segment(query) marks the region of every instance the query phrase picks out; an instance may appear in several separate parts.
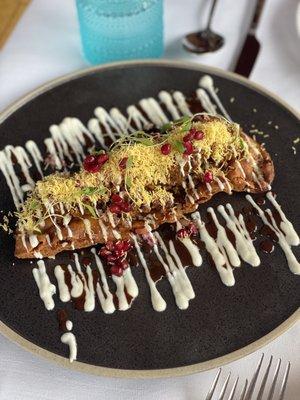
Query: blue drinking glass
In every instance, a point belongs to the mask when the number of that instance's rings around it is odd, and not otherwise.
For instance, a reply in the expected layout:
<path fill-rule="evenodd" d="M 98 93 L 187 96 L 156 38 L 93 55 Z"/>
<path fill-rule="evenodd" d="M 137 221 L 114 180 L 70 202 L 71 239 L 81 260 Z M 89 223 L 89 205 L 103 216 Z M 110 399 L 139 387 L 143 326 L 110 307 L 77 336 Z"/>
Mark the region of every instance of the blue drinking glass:
<path fill-rule="evenodd" d="M 85 57 L 90 63 L 95 64 L 118 60 L 145 58 L 153 58 L 160 57 L 163 52 L 163 0 L 76 0 L 82 44 Z"/>

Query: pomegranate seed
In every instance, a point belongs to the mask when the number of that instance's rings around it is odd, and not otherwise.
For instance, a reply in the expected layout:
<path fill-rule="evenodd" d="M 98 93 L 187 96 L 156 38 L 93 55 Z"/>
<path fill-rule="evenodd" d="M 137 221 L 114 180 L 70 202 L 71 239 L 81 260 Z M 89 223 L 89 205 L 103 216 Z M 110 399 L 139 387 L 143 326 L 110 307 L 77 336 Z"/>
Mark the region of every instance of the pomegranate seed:
<path fill-rule="evenodd" d="M 183 143 L 186 150 L 185 150 L 183 154 L 186 155 L 191 155 L 193 153 L 194 149 L 194 148 L 191 142 L 189 141 Z"/>
<path fill-rule="evenodd" d="M 204 136 L 204 132 L 200 131 L 196 131 L 194 135 L 194 139 L 197 140 L 202 140 Z"/>
<path fill-rule="evenodd" d="M 120 170 L 121 168 L 122 170 L 126 168 L 128 157 L 124 157 L 126 158 L 121 159 L 119 163 Z"/>
<path fill-rule="evenodd" d="M 118 204 L 123 202 L 123 200 L 121 196 L 117 194 L 112 194 L 111 199 L 112 202 L 114 203 L 118 203 Z"/>
<path fill-rule="evenodd" d="M 93 155 L 90 155 L 86 156 L 86 157 L 84 161 L 84 163 L 91 164 L 93 164 L 97 162 L 97 157 L 96 157 Z"/>
<path fill-rule="evenodd" d="M 116 264 L 115 263 L 118 258 L 116 255 L 111 254 L 106 257 L 108 263 L 112 264 Z"/>
<path fill-rule="evenodd" d="M 194 133 L 193 135 L 192 131 L 191 131 L 183 137 L 183 142 L 188 142 L 194 139 Z"/>
<path fill-rule="evenodd" d="M 114 253 L 115 257 L 118 259 L 122 258 L 125 254 L 125 251 L 123 250 L 115 250 Z"/>
<path fill-rule="evenodd" d="M 187 227 L 188 228 L 186 228 L 190 236 L 191 235 L 196 235 L 198 232 L 197 228 L 194 223 L 190 223 Z"/>
<path fill-rule="evenodd" d="M 123 250 L 127 251 L 124 248 L 124 241 L 120 240 L 116 242 L 114 246 L 115 250 L 120 251 L 125 251 Z"/>
<path fill-rule="evenodd" d="M 123 271 L 122 267 L 115 265 L 111 267 L 110 270 L 111 274 L 116 276 L 121 277 L 123 275 Z"/>
<path fill-rule="evenodd" d="M 124 240 L 123 243 L 123 247 L 124 251 L 129 251 L 132 247 L 132 245 L 130 241 L 128 240 Z"/>
<path fill-rule="evenodd" d="M 107 258 L 110 254 L 111 256 L 111 251 L 106 248 L 107 247 L 102 247 L 99 252 L 99 255 L 105 258 Z"/>
<path fill-rule="evenodd" d="M 131 205 L 127 202 L 122 202 L 120 205 L 121 212 L 122 211 L 126 213 L 130 211 L 131 211 Z"/>
<path fill-rule="evenodd" d="M 115 266 L 122 269 L 123 270 L 124 270 L 129 267 L 129 263 L 125 260 L 117 260 L 115 264 L 113 265 Z"/>
<path fill-rule="evenodd" d="M 94 173 L 98 172 L 100 169 L 100 167 L 95 156 L 91 155 L 88 155 L 83 162 L 83 166 L 85 170 L 89 172 Z"/>
<path fill-rule="evenodd" d="M 98 164 L 101 166 L 105 164 L 108 160 L 109 158 L 108 154 L 105 153 L 103 154 L 98 155 L 97 160 Z"/>
<path fill-rule="evenodd" d="M 129 263 L 125 260 L 121 260 L 123 261 L 120 261 L 120 265 L 122 268 L 124 270 L 129 267 Z"/>
<path fill-rule="evenodd" d="M 110 212 L 117 214 L 121 212 L 121 208 L 119 204 L 111 204 L 109 207 Z"/>
<path fill-rule="evenodd" d="M 171 150 L 171 145 L 170 143 L 166 143 L 162 145 L 161 148 L 161 152 L 163 155 L 167 155 L 170 154 Z"/>
<path fill-rule="evenodd" d="M 208 171 L 206 171 L 204 175 L 204 182 L 209 183 L 213 181 L 213 176 L 212 172 Z"/>
<path fill-rule="evenodd" d="M 111 241 L 108 241 L 105 245 L 105 246 L 108 250 L 113 251 L 115 247 L 115 243 Z"/>
<path fill-rule="evenodd" d="M 189 235 L 189 233 L 187 229 L 185 228 L 181 228 L 183 229 L 178 230 L 176 234 L 178 238 L 182 239 L 188 237 Z"/>

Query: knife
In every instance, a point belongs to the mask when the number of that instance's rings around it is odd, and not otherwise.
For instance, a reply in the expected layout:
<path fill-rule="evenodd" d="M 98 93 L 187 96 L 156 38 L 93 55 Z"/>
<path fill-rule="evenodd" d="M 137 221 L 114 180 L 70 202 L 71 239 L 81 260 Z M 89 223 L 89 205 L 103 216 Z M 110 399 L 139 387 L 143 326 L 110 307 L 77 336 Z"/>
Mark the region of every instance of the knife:
<path fill-rule="evenodd" d="M 246 77 L 249 77 L 258 55 L 260 48 L 260 44 L 255 35 L 256 31 L 261 15 L 265 1 L 266 0 L 257 0 L 255 11 L 250 26 L 246 39 L 244 43 L 238 59 L 235 66 L 234 71 L 235 72 Z"/>

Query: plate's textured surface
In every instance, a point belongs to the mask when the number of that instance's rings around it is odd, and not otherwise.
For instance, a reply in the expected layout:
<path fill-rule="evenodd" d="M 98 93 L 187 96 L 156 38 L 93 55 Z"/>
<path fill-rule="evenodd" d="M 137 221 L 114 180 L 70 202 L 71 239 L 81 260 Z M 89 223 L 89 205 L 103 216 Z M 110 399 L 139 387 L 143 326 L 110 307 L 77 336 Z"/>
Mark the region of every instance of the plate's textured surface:
<path fill-rule="evenodd" d="M 91 314 L 73 310 L 69 302 L 66 307 L 74 324 L 74 331 L 78 342 L 78 360 L 89 364 L 120 369 L 152 369 L 171 368 L 189 365 L 216 358 L 241 348 L 265 335 L 286 320 L 300 305 L 299 277 L 289 271 L 286 260 L 280 248 L 276 246 L 273 253 L 264 255 L 260 252 L 262 263 L 257 269 L 244 264 L 235 272 L 236 286 L 229 288 L 224 286 L 205 258 L 201 268 L 189 268 L 188 273 L 197 296 L 186 311 L 181 311 L 176 307 L 170 287 L 166 280 L 159 283 L 159 288 L 167 303 L 167 310 L 162 313 L 154 312 L 151 306 L 148 289 L 141 269 L 134 272 L 139 286 L 140 294 L 129 311 L 105 315 L 98 306 Z M 30 101 L 2 122 L 0 126 L 0 148 L 7 144 L 22 145 L 31 137 L 41 145 L 51 124 L 60 122 L 66 116 L 77 116 L 85 125 L 92 116 L 94 108 L 100 105 L 107 109 L 116 106 L 122 110 L 144 97 L 156 96 L 160 90 L 180 90 L 186 95 L 190 95 L 197 87 L 203 72 L 185 68 L 150 65 L 130 65 L 95 71 L 60 85 Z M 274 100 L 240 83 L 211 74 L 224 104 L 233 119 L 241 124 L 246 132 L 254 125 L 269 135 L 264 141 L 274 160 L 276 173 L 273 189 L 278 195 L 279 202 L 299 233 L 300 230 L 299 211 L 300 207 L 299 186 L 300 158 L 293 155 L 291 148 L 293 139 L 299 134 L 299 122 L 296 117 Z M 3 323 L 30 341 L 54 353 L 67 356 L 67 347 L 60 342 L 56 312 L 62 305 L 55 296 L 56 307 L 54 311 L 46 311 L 38 295 L 36 286 L 31 273 L 32 266 L 29 262 L 13 259 L 14 239 L 1 232 L 1 263 L 0 286 L 1 297 L 0 318 Z M 225 195 L 216 196 L 209 205 L 216 206 L 229 200 L 235 209 L 241 209 L 245 202 L 243 193 L 229 197 Z M 0 174 L 0 209 L 6 211 L 13 209 L 13 204 L 2 174 Z M 65 254 L 53 261 L 53 265 L 68 259 Z M 208 206 L 204 203 L 200 208 L 204 212 Z M 299 257 L 299 249 L 294 249 L 295 254 Z M 268 121 L 273 121 L 272 126 L 268 125 Z M 236 101 L 230 103 L 232 96 Z"/>

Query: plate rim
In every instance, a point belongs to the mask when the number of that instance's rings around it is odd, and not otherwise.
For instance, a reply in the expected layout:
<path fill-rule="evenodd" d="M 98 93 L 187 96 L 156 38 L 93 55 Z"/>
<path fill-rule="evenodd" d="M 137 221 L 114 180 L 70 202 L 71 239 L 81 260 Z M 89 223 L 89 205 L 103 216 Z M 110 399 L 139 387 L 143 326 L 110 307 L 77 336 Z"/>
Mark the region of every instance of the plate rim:
<path fill-rule="evenodd" d="M 32 353 L 66 368 L 86 373 L 108 377 L 121 378 L 162 378 L 182 376 L 205 371 L 216 368 L 237 360 L 250 354 L 271 342 L 292 327 L 296 322 L 300 320 L 300 307 L 293 314 L 273 330 L 259 339 L 235 351 L 214 359 L 186 366 L 162 369 L 142 370 L 118 369 L 98 366 L 77 361 L 70 363 L 68 359 L 47 350 L 31 342 L 23 337 L 5 324 L 0 319 L 0 333 L 7 338 L 24 349 Z M 115 62 L 103 65 L 99 65 L 78 70 L 48 81 L 24 95 L 0 112 L 0 125 L 12 114 L 27 103 L 42 94 L 62 84 L 89 74 L 95 72 L 137 65 L 158 66 L 188 69 L 196 70 L 200 72 L 209 73 L 237 82 L 273 99 L 298 119 L 300 119 L 300 113 L 279 96 L 260 85 L 238 74 L 218 68 L 194 62 L 177 60 L 159 59 L 151 59 L 147 60 L 136 60 Z"/>

